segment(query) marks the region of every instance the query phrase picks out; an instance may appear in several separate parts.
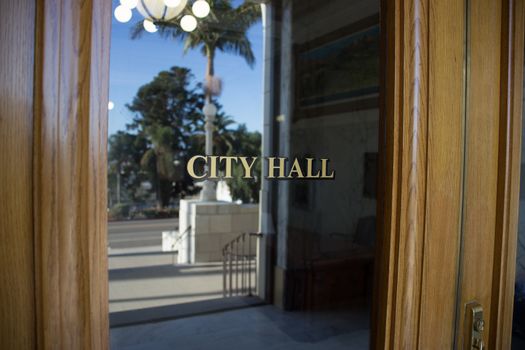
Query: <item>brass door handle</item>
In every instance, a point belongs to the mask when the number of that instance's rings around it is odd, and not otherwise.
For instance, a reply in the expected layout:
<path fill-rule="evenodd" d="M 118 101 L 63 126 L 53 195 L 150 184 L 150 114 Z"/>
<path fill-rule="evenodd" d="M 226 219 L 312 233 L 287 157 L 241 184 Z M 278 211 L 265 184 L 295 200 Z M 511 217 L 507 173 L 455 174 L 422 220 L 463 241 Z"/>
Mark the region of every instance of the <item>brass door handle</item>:
<path fill-rule="evenodd" d="M 474 301 L 466 304 L 466 329 L 465 338 L 467 343 L 464 349 L 473 350 L 485 350 L 485 344 L 483 340 L 483 334 L 485 323 L 483 317 L 483 309 L 480 303 Z"/>
<path fill-rule="evenodd" d="M 484 350 L 485 348 L 483 340 L 482 340 L 475 338 L 473 340 L 472 348 L 475 349 L 480 350 Z"/>

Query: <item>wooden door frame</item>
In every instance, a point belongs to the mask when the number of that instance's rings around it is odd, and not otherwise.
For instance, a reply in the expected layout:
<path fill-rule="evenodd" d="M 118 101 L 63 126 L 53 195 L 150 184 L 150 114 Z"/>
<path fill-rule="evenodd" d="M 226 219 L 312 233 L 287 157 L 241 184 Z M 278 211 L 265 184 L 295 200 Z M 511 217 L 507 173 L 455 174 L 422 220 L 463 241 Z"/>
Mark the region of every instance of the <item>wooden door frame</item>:
<path fill-rule="evenodd" d="M 498 168 L 498 188 L 496 222 L 496 239 L 494 249 L 494 268 L 492 294 L 492 306 L 491 323 L 496 326 L 490 328 L 489 348 L 502 349 L 510 349 L 512 332 L 512 322 L 514 299 L 519 204 L 520 182 L 523 106 L 523 95 L 524 39 L 525 5 L 523 0 L 509 0 L 504 2 L 503 10 L 501 55 L 502 59 L 501 70 L 500 138 Z"/>
<path fill-rule="evenodd" d="M 36 324 L 35 336 L 38 349 L 109 349 L 107 246 L 107 185 L 106 181 L 107 155 L 107 108 L 108 100 L 110 29 L 113 2 L 102 0 L 68 1 L 61 0 L 37 1 L 36 21 L 33 152 L 33 196 Z"/>
<path fill-rule="evenodd" d="M 34 349 L 36 345 L 34 337 L 35 311 L 33 241 L 32 183 L 33 177 L 32 173 L 33 103 L 35 18 L 36 4 L 34 0 L 0 1 L 0 4 L 0 156 L 0 324 L 0 349 Z"/>
<path fill-rule="evenodd" d="M 38 3 L 35 55 L 34 200 L 34 226 L 36 334 L 39 349 L 107 349 L 109 344 L 106 232 L 106 158 L 109 42 L 111 17 L 111 2 L 98 0 L 78 2 L 47 0 Z M 384 62 L 381 138 L 385 171 L 381 173 L 385 195 L 379 199 L 380 234 L 372 330 L 374 348 L 416 348 L 424 334 L 420 332 L 420 285 L 425 275 L 420 258 L 425 245 L 423 239 L 427 223 L 424 211 L 430 198 L 427 189 L 428 104 L 429 92 L 428 68 L 429 50 L 428 34 L 431 11 L 429 0 L 382 0 L 383 43 L 386 49 Z M 514 282 L 519 184 L 523 66 L 523 1 L 508 0 L 504 51 L 507 64 L 502 65 L 506 78 L 502 83 L 505 103 L 501 107 L 501 135 L 505 135 L 501 144 L 498 193 L 498 233 L 494 286 L 495 328 L 490 332 L 496 348 L 506 348 L 510 339 Z"/>
<path fill-rule="evenodd" d="M 386 166 L 381 173 L 384 192 L 378 203 L 379 230 L 378 253 L 378 265 L 376 272 L 375 300 L 372 323 L 372 347 L 378 349 L 419 348 L 426 337 L 433 338 L 436 334 L 428 334 L 431 327 L 426 326 L 429 309 L 436 309 L 442 301 L 425 299 L 427 304 L 423 307 L 422 283 L 431 273 L 423 267 L 425 250 L 429 248 L 427 236 L 430 224 L 425 209 L 434 199 L 434 194 L 428 191 L 429 179 L 429 145 L 433 132 L 429 112 L 430 91 L 434 86 L 428 75 L 432 70 L 431 62 L 435 58 L 430 50 L 431 22 L 437 21 L 433 2 L 428 0 L 382 0 L 383 60 L 381 118 L 381 135 L 380 150 Z M 524 3 L 520 0 L 503 0 L 502 41 L 500 132 L 496 235 L 491 323 L 489 348 L 510 349 L 515 272 L 519 192 L 523 82 L 523 69 Z M 455 199 L 462 202 L 461 195 Z"/>

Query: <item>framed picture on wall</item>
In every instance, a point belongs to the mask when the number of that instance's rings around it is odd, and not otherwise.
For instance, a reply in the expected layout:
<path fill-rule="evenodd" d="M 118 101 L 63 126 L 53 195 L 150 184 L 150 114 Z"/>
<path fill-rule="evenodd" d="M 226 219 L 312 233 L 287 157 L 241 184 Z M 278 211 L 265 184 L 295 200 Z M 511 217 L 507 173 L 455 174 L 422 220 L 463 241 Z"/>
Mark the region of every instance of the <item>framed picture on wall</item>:
<path fill-rule="evenodd" d="M 294 51 L 295 73 L 295 97 L 294 120 L 340 113 L 357 110 L 378 108 L 379 104 L 380 36 L 379 15 L 377 14 L 353 23 L 338 30 L 308 42 L 296 46 Z"/>

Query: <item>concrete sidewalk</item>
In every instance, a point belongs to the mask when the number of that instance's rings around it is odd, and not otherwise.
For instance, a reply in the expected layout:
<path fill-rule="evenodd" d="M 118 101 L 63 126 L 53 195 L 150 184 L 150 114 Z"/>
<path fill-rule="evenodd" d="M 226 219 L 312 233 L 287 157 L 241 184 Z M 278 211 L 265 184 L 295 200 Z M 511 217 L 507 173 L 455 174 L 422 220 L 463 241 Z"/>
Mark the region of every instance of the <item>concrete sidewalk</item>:
<path fill-rule="evenodd" d="M 118 222 L 112 222 L 108 224 L 109 247 L 109 286 L 110 312 L 141 309 L 169 305 L 222 298 L 222 263 L 211 263 L 187 265 L 173 265 L 176 260 L 176 254 L 169 252 L 164 254 L 161 250 L 161 231 L 174 230 L 178 225 L 178 219 L 163 219 L 161 220 L 149 220 Z"/>
<path fill-rule="evenodd" d="M 109 258 L 109 288 L 110 312 L 138 309 L 191 302 L 218 298 L 222 298 L 222 263 L 212 263 L 188 265 L 173 265 L 174 254 L 159 252 L 160 248 L 155 251 L 135 251 L 125 253 L 121 250 L 116 254 L 112 252 Z"/>

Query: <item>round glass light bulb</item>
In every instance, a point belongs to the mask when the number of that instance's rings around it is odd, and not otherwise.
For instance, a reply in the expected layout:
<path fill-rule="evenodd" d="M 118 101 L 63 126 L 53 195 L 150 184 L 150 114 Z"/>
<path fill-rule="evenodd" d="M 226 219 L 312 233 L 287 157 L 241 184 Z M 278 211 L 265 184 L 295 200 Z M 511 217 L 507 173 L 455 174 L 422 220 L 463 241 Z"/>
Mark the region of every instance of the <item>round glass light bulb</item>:
<path fill-rule="evenodd" d="M 134 9 L 137 5 L 138 4 L 138 0 L 120 0 L 121 5 L 122 5 L 130 9 Z"/>
<path fill-rule="evenodd" d="M 149 19 L 145 19 L 143 22 L 143 26 L 146 31 L 150 33 L 154 33 L 158 30 L 156 25 L 151 21 Z"/>
<path fill-rule="evenodd" d="M 197 26 L 197 22 L 196 18 L 190 15 L 187 15 L 183 16 L 180 22 L 181 27 L 184 31 L 188 32 L 191 32 L 195 30 Z"/>
<path fill-rule="evenodd" d="M 108 104 L 108 110 L 110 110 L 110 111 L 114 109 L 114 103 L 111 101 L 109 101 Z"/>
<path fill-rule="evenodd" d="M 122 5 L 118 5 L 120 6 L 117 6 L 114 12 L 114 15 L 117 21 L 124 23 L 128 22 L 131 19 L 132 15 L 132 11 L 128 8 Z"/>
<path fill-rule="evenodd" d="M 168 7 L 176 7 L 180 5 L 181 1 L 182 0 L 164 0 L 164 4 Z"/>
<path fill-rule="evenodd" d="M 196 18 L 203 18 L 207 16 L 210 12 L 210 6 L 207 1 L 203 0 L 196 0 L 192 6 L 192 11 Z"/>
<path fill-rule="evenodd" d="M 217 113 L 217 108 L 214 103 L 206 103 L 203 107 L 203 114 L 207 117 L 213 120 Z"/>
<path fill-rule="evenodd" d="M 155 23 L 157 21 L 162 21 L 167 22 L 178 17 L 181 13 L 186 7 L 188 0 L 139 0 L 137 7 L 137 11 L 145 18 L 150 20 Z"/>

